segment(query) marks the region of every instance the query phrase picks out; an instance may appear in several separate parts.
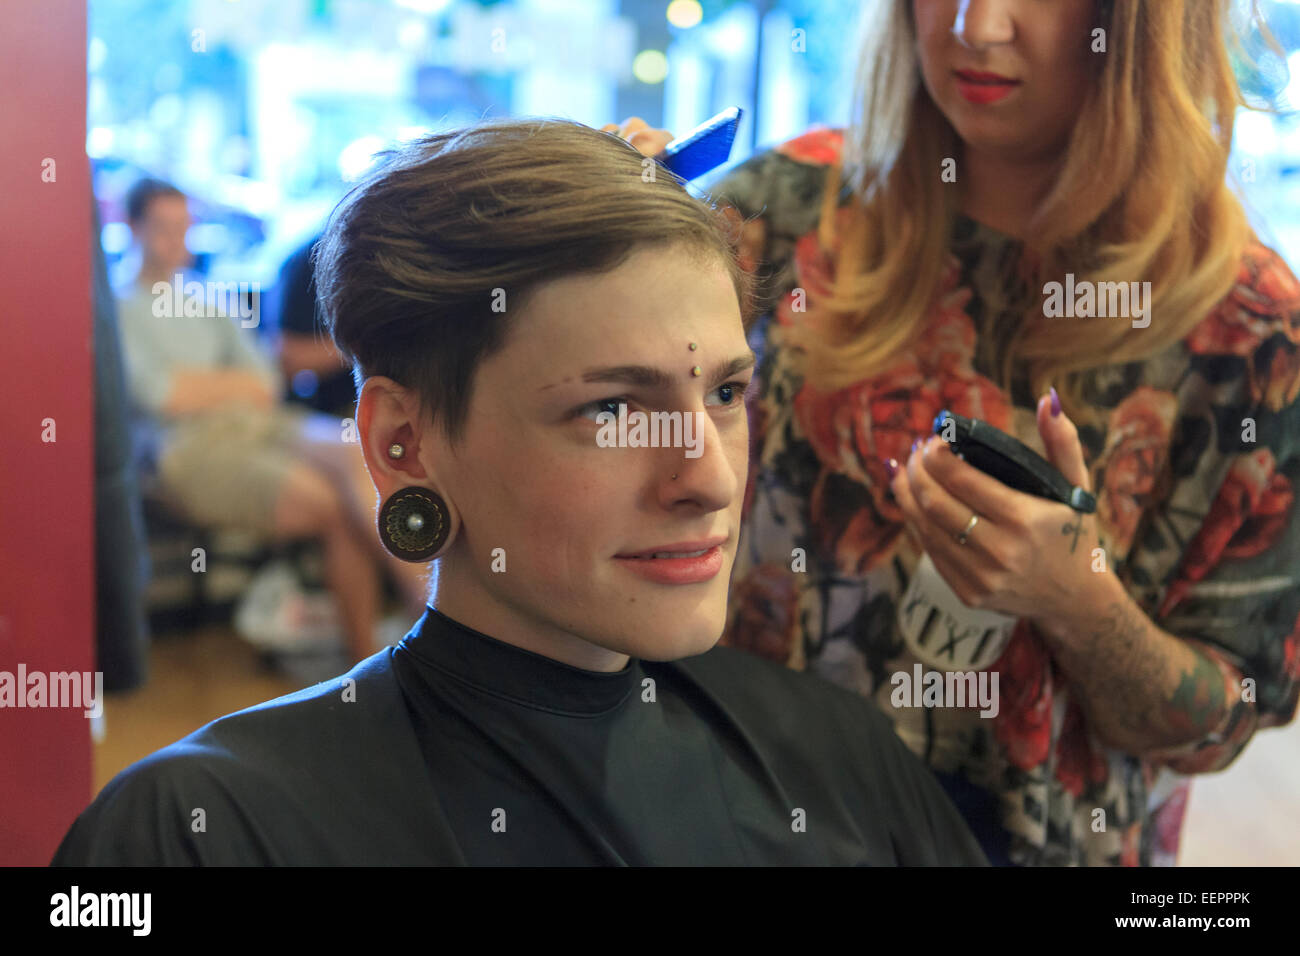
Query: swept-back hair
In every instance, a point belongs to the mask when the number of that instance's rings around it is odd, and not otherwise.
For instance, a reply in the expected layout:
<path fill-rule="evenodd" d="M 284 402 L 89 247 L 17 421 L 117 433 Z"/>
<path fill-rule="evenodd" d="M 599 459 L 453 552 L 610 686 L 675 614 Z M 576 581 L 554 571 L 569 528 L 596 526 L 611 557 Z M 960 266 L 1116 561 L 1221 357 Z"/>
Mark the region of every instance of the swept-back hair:
<path fill-rule="evenodd" d="M 358 393 L 369 375 L 383 375 L 418 393 L 421 413 L 437 422 L 454 446 L 463 436 L 475 371 L 483 360 L 502 347 L 513 322 L 526 311 L 531 294 L 547 282 L 568 276 L 608 272 L 644 246 L 679 247 L 699 253 L 701 268 L 719 262 L 734 283 L 745 325 L 753 320 L 752 281 L 737 259 L 738 231 L 713 204 L 692 197 L 679 180 L 620 138 L 565 119 L 488 119 L 470 127 L 432 134 L 382 154 L 380 164 L 348 193 L 334 211 L 313 256 L 323 324 L 352 368 Z"/>

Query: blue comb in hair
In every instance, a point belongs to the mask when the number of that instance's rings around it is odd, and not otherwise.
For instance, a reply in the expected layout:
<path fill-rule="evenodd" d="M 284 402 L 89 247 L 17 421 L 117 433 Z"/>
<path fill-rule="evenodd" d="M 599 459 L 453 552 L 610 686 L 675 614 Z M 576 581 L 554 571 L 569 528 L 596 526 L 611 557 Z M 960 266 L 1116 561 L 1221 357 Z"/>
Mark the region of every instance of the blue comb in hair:
<path fill-rule="evenodd" d="M 723 111 L 683 136 L 673 140 L 654 159 L 683 180 L 691 180 L 720 166 L 728 160 L 742 113 L 741 107 L 732 107 Z"/>

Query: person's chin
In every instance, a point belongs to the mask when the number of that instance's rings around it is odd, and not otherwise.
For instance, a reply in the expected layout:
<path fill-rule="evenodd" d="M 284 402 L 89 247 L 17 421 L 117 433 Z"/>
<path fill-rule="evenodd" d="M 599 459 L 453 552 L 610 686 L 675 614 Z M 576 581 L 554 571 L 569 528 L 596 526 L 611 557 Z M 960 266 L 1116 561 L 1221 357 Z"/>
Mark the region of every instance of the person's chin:
<path fill-rule="evenodd" d="M 988 153 L 1013 157 L 1023 156 L 1023 147 L 1017 131 L 1000 124 L 1000 119 L 980 116 L 966 117 L 956 114 L 958 121 L 952 124 L 959 137 L 966 146 L 978 149 Z"/>
<path fill-rule="evenodd" d="M 676 618 L 668 617 L 651 623 L 638 635 L 636 656 L 646 661 L 669 661 L 696 656 L 711 650 L 721 638 L 725 623 L 725 613 L 711 614 L 701 609 L 698 613 Z"/>

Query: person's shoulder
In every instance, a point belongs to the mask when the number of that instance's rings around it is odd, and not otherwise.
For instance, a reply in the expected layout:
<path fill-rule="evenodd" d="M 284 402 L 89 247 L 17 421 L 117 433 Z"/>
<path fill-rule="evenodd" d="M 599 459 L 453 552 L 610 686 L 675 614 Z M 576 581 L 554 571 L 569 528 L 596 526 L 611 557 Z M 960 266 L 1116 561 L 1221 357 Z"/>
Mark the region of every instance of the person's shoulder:
<path fill-rule="evenodd" d="M 294 692 L 219 717 L 154 755 L 160 763 L 178 765 L 195 762 L 226 766 L 232 761 L 252 775 L 282 775 L 290 766 L 306 763 L 322 763 L 341 758 L 343 746 L 358 737 L 367 726 L 384 721 L 384 711 L 393 709 L 393 690 L 386 679 L 391 675 L 391 648 L 372 656 L 347 673 Z"/>
<path fill-rule="evenodd" d="M 775 706 L 789 706 L 789 713 L 798 713 L 805 719 L 829 728 L 841 728 L 847 725 L 861 727 L 864 721 L 873 729 L 892 734 L 892 725 L 873 703 L 854 692 L 807 671 L 796 670 L 744 650 L 723 645 L 717 645 L 703 654 L 674 662 L 683 671 L 716 695 L 725 696 L 738 707 L 770 714 Z"/>
<path fill-rule="evenodd" d="M 219 718 L 117 773 L 74 824 L 55 858 L 55 864 L 255 864 L 280 862 L 283 847 L 312 847 L 313 839 L 307 835 L 321 799 L 328 798 L 333 807 L 352 814 L 365 802 L 363 769 L 379 738 L 399 756 L 404 741 L 392 730 L 404 727 L 400 696 L 391 673 L 390 648 L 363 661 L 345 675 Z"/>
<path fill-rule="evenodd" d="M 246 800 L 251 793 L 266 801 L 275 800 L 275 782 L 200 730 L 143 758 L 115 775 L 68 830 L 51 865 L 138 865 L 255 864 L 272 862 L 264 847 L 248 839 L 247 828 L 229 826 L 232 819 L 248 819 Z M 205 839 L 208 832 L 221 835 L 219 839 Z"/>
<path fill-rule="evenodd" d="M 772 147 L 772 152 L 776 155 L 795 162 L 821 167 L 829 166 L 840 160 L 843 150 L 845 132 L 844 128 L 816 127 L 799 135 L 781 142 Z"/>
<path fill-rule="evenodd" d="M 819 127 L 759 150 L 742 161 L 726 167 L 711 178 L 703 181 L 706 191 L 715 198 L 738 206 L 752 205 L 756 198 L 765 198 L 774 191 L 782 192 L 801 191 L 810 194 L 823 182 L 827 168 L 838 161 L 842 151 L 844 130 Z"/>
<path fill-rule="evenodd" d="M 1230 355 L 1249 359 L 1265 348 L 1283 347 L 1292 350 L 1300 346 L 1300 280 L 1277 252 L 1252 235 L 1242 253 L 1235 282 L 1229 292 L 1211 312 L 1191 330 L 1185 341 L 1192 353 L 1204 355 Z"/>
<path fill-rule="evenodd" d="M 803 775 L 803 782 L 835 790 L 857 807 L 864 826 L 879 826 L 884 819 L 901 864 L 987 865 L 987 860 L 953 805 L 922 761 L 899 738 L 890 719 L 868 698 L 811 673 L 793 669 L 736 648 L 717 646 L 705 653 L 673 664 L 767 751 L 768 755 Z"/>
<path fill-rule="evenodd" d="M 1244 292 L 1248 290 L 1265 309 L 1272 312 L 1300 308 L 1300 281 L 1278 252 L 1261 241 L 1257 236 L 1253 235 L 1243 250 L 1236 289 Z"/>
<path fill-rule="evenodd" d="M 290 281 L 307 282 L 313 277 L 314 271 L 312 256 L 316 246 L 324 236 L 323 232 L 318 231 L 311 234 L 291 250 L 282 262 L 279 275 L 281 281 Z"/>
<path fill-rule="evenodd" d="M 153 297 L 150 288 L 133 279 L 128 281 L 124 281 L 113 287 L 113 294 L 119 309 L 119 314 L 128 313 L 134 316 L 137 312 L 144 315 L 151 315 L 150 305 Z"/>

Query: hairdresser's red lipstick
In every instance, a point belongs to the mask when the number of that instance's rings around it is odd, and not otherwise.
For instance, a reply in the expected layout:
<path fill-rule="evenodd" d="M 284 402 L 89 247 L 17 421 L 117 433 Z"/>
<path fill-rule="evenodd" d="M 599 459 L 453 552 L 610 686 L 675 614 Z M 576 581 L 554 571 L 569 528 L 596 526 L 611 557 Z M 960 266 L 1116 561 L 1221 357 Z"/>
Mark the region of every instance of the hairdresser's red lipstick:
<path fill-rule="evenodd" d="M 958 70 L 953 72 L 957 80 L 958 90 L 967 101 L 978 105 L 989 104 L 1000 100 L 1011 94 L 1020 85 L 1021 81 L 993 73 L 965 70 Z"/>

